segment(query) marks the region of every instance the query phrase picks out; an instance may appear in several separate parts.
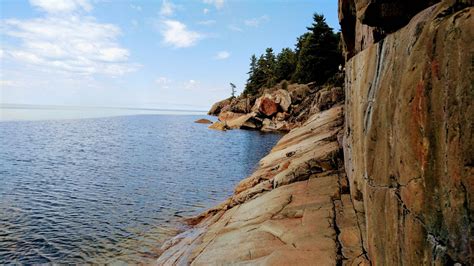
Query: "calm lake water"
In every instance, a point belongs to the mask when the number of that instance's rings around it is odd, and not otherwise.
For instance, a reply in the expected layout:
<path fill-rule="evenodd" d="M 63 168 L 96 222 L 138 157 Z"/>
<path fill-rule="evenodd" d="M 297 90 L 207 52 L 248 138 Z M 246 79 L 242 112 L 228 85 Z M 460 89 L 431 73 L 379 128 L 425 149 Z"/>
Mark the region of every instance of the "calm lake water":
<path fill-rule="evenodd" d="M 177 229 L 183 229 L 182 217 L 194 215 L 223 200 L 231 194 L 236 183 L 249 174 L 259 161 L 279 139 L 280 135 L 238 130 L 224 132 L 209 130 L 206 125 L 197 124 L 192 121 L 204 116 L 172 115 L 138 115 L 120 117 L 66 120 L 0 122 L 0 264 L 11 263 L 80 263 L 151 262 L 156 257 L 157 249 L 165 239 L 175 234 Z"/>

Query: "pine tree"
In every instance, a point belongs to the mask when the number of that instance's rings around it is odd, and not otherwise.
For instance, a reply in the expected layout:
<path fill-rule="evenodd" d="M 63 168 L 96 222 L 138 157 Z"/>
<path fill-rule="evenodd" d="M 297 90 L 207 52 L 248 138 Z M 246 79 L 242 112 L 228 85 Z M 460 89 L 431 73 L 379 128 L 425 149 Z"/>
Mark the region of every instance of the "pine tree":
<path fill-rule="evenodd" d="M 271 87 L 275 85 L 276 81 L 275 71 L 276 67 L 276 58 L 273 52 L 273 48 L 267 48 L 265 52 L 265 56 L 264 57 L 265 63 L 264 72 L 266 76 L 266 81 L 265 79 L 264 85 L 267 87 Z"/>
<path fill-rule="evenodd" d="M 254 53 L 251 57 L 251 59 L 250 68 L 248 73 L 249 77 L 247 80 L 247 81 L 243 94 L 248 95 L 253 95 L 255 94 L 257 89 L 255 85 L 255 73 L 257 69 L 257 58 Z"/>
<path fill-rule="evenodd" d="M 231 91 L 231 97 L 232 99 L 235 98 L 236 89 L 236 85 L 232 83 L 230 83 Z"/>
<path fill-rule="evenodd" d="M 296 55 L 294 51 L 289 48 L 283 48 L 281 52 L 277 55 L 275 73 L 276 81 L 277 83 L 283 80 L 290 80 L 296 68 Z"/>
<path fill-rule="evenodd" d="M 257 93 L 259 89 L 267 84 L 268 79 L 267 74 L 268 76 L 268 72 L 267 68 L 268 68 L 267 62 L 264 56 L 262 54 L 258 59 L 257 63 L 257 67 L 254 74 L 254 78 L 255 94 Z"/>
<path fill-rule="evenodd" d="M 323 15 L 315 13 L 313 17 L 314 21 L 311 26 L 307 28 L 310 34 L 307 35 L 299 40 L 297 45 L 298 53 L 298 62 L 294 78 L 296 82 L 305 83 L 315 81 L 319 84 L 323 83 L 336 72 L 339 65 L 342 61 L 342 56 L 339 50 L 338 43 L 338 36 L 327 24 Z"/>

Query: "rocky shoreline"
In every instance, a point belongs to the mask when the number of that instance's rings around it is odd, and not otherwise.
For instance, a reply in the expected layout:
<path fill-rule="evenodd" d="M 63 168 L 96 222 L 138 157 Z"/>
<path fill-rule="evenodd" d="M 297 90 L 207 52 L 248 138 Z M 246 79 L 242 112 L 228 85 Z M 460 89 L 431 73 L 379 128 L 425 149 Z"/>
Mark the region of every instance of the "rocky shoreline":
<path fill-rule="evenodd" d="M 472 1 L 419 1 L 414 8 L 409 1 L 353 1 L 339 0 L 339 15 L 346 52 L 345 87 L 341 97 L 337 86 L 313 89 L 311 84 L 287 86 L 286 93 L 282 83 L 263 92 L 254 99 L 241 97 L 220 102 L 213 106 L 210 113 L 219 117 L 218 127 L 223 129 L 248 128 L 266 131 L 289 131 L 260 163 L 256 171 L 237 185 L 234 194 L 221 204 L 189 220 L 193 227 L 164 244 L 158 265 L 390 265 L 469 265 L 474 262 L 473 249 L 472 194 L 474 190 L 473 143 L 474 108 L 472 54 L 474 10 Z M 296 96 L 299 90 L 305 91 L 299 101 Z"/>
<path fill-rule="evenodd" d="M 303 124 L 311 115 L 328 109 L 337 104 L 341 104 L 344 100 L 344 94 L 342 86 L 344 77 L 343 73 L 338 73 L 332 81 L 322 86 L 318 86 L 314 83 L 304 84 L 289 84 L 284 81 L 271 88 L 262 88 L 259 94 L 251 96 L 243 95 L 235 98 L 231 98 L 215 103 L 208 112 L 209 115 L 217 116 L 219 120 L 209 127 L 212 129 L 224 130 L 233 129 L 246 129 L 259 130 L 265 132 L 287 132 Z"/>
<path fill-rule="evenodd" d="M 325 265 L 342 260 L 356 264 L 363 263 L 368 264 L 362 245 L 361 234 L 349 193 L 348 182 L 344 172 L 341 141 L 343 130 L 343 107 L 339 105 L 310 117 L 302 126 L 294 129 L 284 136 L 266 157 L 261 160 L 256 171 L 237 185 L 234 195 L 221 204 L 188 221 L 195 225 L 191 230 L 178 235 L 163 246 L 164 252 L 156 263 L 160 265 L 185 265 L 191 263 L 195 265 L 218 265 L 241 262 L 250 264 L 288 265 L 297 260 L 305 265 L 318 260 Z M 314 150 L 315 145 L 320 148 Z"/>

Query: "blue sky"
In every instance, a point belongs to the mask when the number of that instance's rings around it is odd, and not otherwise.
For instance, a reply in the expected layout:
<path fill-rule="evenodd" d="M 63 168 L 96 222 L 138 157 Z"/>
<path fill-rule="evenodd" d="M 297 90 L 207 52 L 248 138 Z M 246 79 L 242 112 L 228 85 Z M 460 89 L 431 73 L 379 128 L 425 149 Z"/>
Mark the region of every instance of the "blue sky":
<path fill-rule="evenodd" d="M 243 90 L 248 70 L 249 59 L 252 54 L 262 54 L 267 47 L 272 47 L 276 53 L 285 47 L 293 48 L 296 39 L 311 24 L 313 12 L 323 13 L 331 27 L 339 29 L 337 18 L 337 0 L 315 0 L 311 1 L 295 0 L 242 0 L 238 1 L 224 0 L 155 1 L 93 0 L 0 0 L 0 58 L 1 62 L 0 83 L 0 103 L 25 104 L 104 106 L 148 108 L 169 108 L 206 110 L 213 102 L 228 97 L 230 93 L 229 82 L 236 83 L 239 92 Z"/>

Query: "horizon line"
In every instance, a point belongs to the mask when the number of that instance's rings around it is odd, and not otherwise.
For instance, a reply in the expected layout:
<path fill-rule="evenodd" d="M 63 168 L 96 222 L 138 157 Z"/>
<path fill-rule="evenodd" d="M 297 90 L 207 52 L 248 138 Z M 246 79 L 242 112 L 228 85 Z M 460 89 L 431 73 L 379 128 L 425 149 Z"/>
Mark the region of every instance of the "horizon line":
<path fill-rule="evenodd" d="M 125 107 L 103 106 L 97 106 L 83 105 L 85 106 L 77 105 L 63 105 L 31 104 L 25 104 L 19 103 L 21 104 L 7 103 L 0 103 L 0 108 L 7 109 L 41 109 L 45 110 L 66 109 L 108 109 L 125 110 L 148 111 L 162 111 L 185 112 L 207 112 L 207 110 L 187 109 L 177 109 L 169 108 L 171 109 L 163 108 L 151 108 L 129 107 Z"/>

